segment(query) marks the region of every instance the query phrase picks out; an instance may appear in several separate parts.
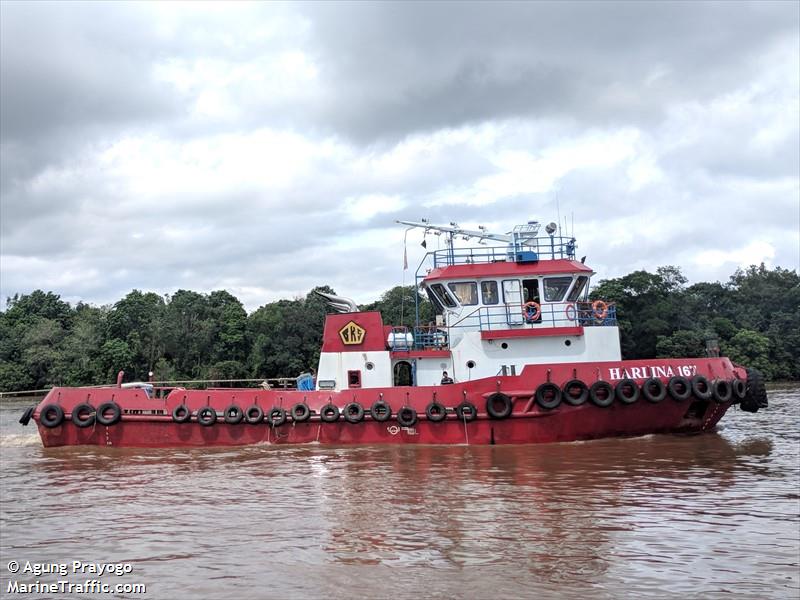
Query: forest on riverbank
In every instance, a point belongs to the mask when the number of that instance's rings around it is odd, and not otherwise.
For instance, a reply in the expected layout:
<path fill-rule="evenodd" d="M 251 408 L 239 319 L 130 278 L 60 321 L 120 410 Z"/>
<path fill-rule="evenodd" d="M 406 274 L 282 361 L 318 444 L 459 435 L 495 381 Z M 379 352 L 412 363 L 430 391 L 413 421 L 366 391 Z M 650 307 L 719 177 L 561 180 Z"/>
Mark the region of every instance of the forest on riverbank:
<path fill-rule="evenodd" d="M 53 385 L 87 385 L 113 382 L 119 369 L 126 371 L 126 380 L 146 380 L 151 370 L 156 381 L 290 377 L 317 365 L 327 302 L 313 291 L 336 292 L 324 285 L 301 297 L 269 303 L 248 314 L 239 300 L 225 290 L 203 294 L 182 289 L 168 296 L 134 290 L 113 305 L 98 306 L 82 303 L 72 306 L 54 292 L 41 290 L 8 298 L 6 309 L 0 313 L 0 391 L 40 389 Z M 767 378 L 800 380 L 800 277 L 795 271 L 778 268 L 767 269 L 763 264 L 736 271 L 727 283 L 698 283 L 687 286 L 687 280 L 676 266 L 659 267 L 655 273 L 640 270 L 619 278 L 599 281 L 590 296 L 615 303 L 620 327 L 623 355 L 626 359 L 662 357 L 704 357 L 708 342 L 715 340 L 722 354 L 741 364 L 759 369 Z M 382 311 L 384 323 L 414 325 L 414 287 L 396 286 L 362 309 Z M 429 302 L 421 298 L 422 322 L 432 319 Z"/>

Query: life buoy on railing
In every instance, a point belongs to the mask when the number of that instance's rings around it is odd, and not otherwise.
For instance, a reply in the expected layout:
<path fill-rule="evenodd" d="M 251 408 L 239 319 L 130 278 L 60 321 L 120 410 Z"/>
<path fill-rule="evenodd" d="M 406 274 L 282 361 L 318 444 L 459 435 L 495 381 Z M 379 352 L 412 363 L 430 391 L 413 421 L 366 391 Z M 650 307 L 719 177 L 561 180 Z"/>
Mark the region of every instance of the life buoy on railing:
<path fill-rule="evenodd" d="M 598 321 L 603 321 L 608 314 L 608 304 L 601 300 L 597 300 L 592 303 L 592 307 L 593 313 L 595 317 Z"/>
<path fill-rule="evenodd" d="M 526 322 L 531 323 L 538 320 L 541 316 L 541 308 L 539 304 L 533 301 L 529 301 L 523 305 L 522 312 Z"/>
<path fill-rule="evenodd" d="M 566 305 L 565 310 L 566 319 L 573 322 L 577 320 L 577 309 L 574 303 L 570 303 Z"/>

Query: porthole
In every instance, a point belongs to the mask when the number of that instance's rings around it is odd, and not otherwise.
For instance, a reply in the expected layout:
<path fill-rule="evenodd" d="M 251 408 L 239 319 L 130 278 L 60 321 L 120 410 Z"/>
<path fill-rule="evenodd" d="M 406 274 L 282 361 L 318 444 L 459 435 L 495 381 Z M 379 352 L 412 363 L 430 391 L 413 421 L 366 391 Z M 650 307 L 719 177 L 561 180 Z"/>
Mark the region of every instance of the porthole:
<path fill-rule="evenodd" d="M 571 346 L 571 343 L 573 343 L 569 340 L 565 340 L 565 346 Z"/>
<path fill-rule="evenodd" d="M 501 345 L 502 350 L 503 349 L 507 349 L 508 348 L 508 344 L 505 342 L 504 341 Z"/>
<path fill-rule="evenodd" d="M 373 362 L 366 362 L 365 364 L 365 368 L 368 370 L 373 370 L 375 366 Z"/>
<path fill-rule="evenodd" d="M 471 361 L 467 361 L 466 366 L 470 369 L 474 368 L 476 365 L 475 361 L 469 360 Z"/>

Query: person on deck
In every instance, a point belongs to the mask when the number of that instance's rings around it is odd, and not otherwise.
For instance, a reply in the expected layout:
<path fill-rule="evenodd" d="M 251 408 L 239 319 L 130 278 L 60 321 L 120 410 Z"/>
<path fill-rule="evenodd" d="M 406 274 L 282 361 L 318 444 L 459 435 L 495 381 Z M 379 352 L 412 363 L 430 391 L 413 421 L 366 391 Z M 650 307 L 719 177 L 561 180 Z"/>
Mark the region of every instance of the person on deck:
<path fill-rule="evenodd" d="M 442 385 L 447 384 L 453 384 L 454 380 L 448 375 L 447 371 L 443 371 L 441 382 Z"/>

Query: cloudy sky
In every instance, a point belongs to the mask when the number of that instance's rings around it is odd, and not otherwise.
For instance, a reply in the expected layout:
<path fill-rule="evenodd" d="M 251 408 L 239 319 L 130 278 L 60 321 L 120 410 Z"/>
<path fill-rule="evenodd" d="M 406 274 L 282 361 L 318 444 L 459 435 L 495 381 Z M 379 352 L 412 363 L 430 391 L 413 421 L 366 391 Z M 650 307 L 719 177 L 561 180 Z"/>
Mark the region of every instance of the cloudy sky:
<path fill-rule="evenodd" d="M 573 219 L 579 252 L 602 278 L 669 264 L 679 265 L 691 281 L 726 280 L 737 266 L 758 263 L 797 269 L 800 252 L 800 8 L 798 2 L 440 3 L 22 3 L 0 2 L 1 126 L 0 298 L 38 288 L 55 291 L 71 302 L 113 303 L 134 288 L 157 291 L 229 289 L 251 310 L 277 298 L 298 296 L 323 283 L 364 303 L 402 281 L 403 230 L 393 220 L 423 218 L 504 232 L 520 221 Z M 422 253 L 421 234 L 409 233 L 407 284 Z"/>

